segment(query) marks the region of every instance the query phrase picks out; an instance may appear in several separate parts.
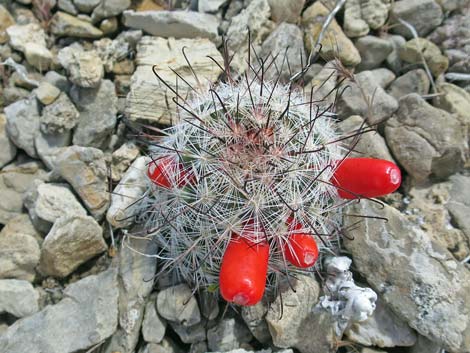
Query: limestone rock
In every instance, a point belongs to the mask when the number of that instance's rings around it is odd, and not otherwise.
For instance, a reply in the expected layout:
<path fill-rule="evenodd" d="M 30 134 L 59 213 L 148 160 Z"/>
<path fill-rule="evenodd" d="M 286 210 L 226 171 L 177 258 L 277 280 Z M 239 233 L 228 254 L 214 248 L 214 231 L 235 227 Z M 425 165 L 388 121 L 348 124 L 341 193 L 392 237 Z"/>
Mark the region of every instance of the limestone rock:
<path fill-rule="evenodd" d="M 59 11 L 54 14 L 51 20 L 50 25 L 50 29 L 52 33 L 59 37 L 95 38 L 99 38 L 103 36 L 103 32 L 94 26 L 90 23 L 68 14 L 64 12 Z"/>
<path fill-rule="evenodd" d="M 97 53 L 93 50 L 85 51 L 79 46 L 70 46 L 60 50 L 58 54 L 58 59 L 61 64 L 67 71 L 71 82 L 81 87 L 88 88 L 93 88 L 99 85 L 104 75 L 103 63 Z"/>
<path fill-rule="evenodd" d="M 387 142 L 396 159 L 417 182 L 421 182 L 431 177 L 438 178 L 445 178 L 454 173 L 463 167 L 467 137 L 460 124 L 458 118 L 442 110 L 433 107 L 426 102 L 418 94 L 409 94 L 399 100 L 399 108 L 395 116 L 387 121 L 385 132 Z"/>
<path fill-rule="evenodd" d="M 357 270 L 378 293 L 390 309 L 421 334 L 442 345 L 447 350 L 457 352 L 466 352 L 470 350 L 470 313 L 470 274 L 463 265 L 456 261 L 446 249 L 434 241 L 423 231 L 414 227 L 399 211 L 387 205 L 379 206 L 372 203 L 360 203 L 351 207 L 347 212 L 372 216 L 385 217 L 389 222 L 368 218 L 356 228 L 347 232 L 348 238 L 344 240 L 345 247 L 351 253 Z M 351 225 L 355 219 L 346 220 L 345 227 Z M 452 320 L 443 320 L 444 317 L 452 317 Z M 354 241 L 348 239 L 354 236 Z"/>
<path fill-rule="evenodd" d="M 39 310 L 38 299 L 39 299 L 39 295 L 28 281 L 12 279 L 3 280 L 0 280 L 0 313 L 7 313 L 19 318 L 31 315 L 35 313 Z"/>
<path fill-rule="evenodd" d="M 393 3 L 390 13 L 392 20 L 392 24 L 398 24 L 393 27 L 392 31 L 405 37 L 406 38 L 413 38 L 413 36 L 409 29 L 398 22 L 397 19 L 401 19 L 412 25 L 415 29 L 420 37 L 424 36 L 440 25 L 443 19 L 443 13 L 441 7 L 433 0 L 401 0 Z"/>
<path fill-rule="evenodd" d="M 301 12 L 305 4 L 306 0 L 268 0 L 271 10 L 271 16 L 272 20 L 279 23 L 283 22 L 292 23 L 296 23 L 299 21 Z"/>
<path fill-rule="evenodd" d="M 411 64 L 422 64 L 422 57 L 423 57 L 429 68 L 432 74 L 437 77 L 448 69 L 449 61 L 447 57 L 441 53 L 440 49 L 433 43 L 423 38 L 416 38 L 407 42 L 399 51 L 400 59 Z"/>
<path fill-rule="evenodd" d="M 11 141 L 8 136 L 6 129 L 7 120 L 4 114 L 0 114 L 0 151 L 2 151 L 0 154 L 0 168 L 7 164 L 15 158 L 17 151 L 16 147 Z"/>
<path fill-rule="evenodd" d="M 430 86 L 430 81 L 428 76 L 423 69 L 415 69 L 417 70 L 412 70 L 397 78 L 390 86 L 386 91 L 397 100 L 406 95 L 412 93 L 416 93 L 420 95 L 424 95 L 428 94 Z"/>
<path fill-rule="evenodd" d="M 165 319 L 179 323 L 186 326 L 191 326 L 199 323 L 201 319 L 198 305 L 196 300 L 192 293 L 191 289 L 185 284 L 181 284 L 167 288 L 159 292 L 157 298 L 157 309 L 159 314 Z"/>
<path fill-rule="evenodd" d="M 47 133 L 62 133 L 69 131 L 75 127 L 79 120 L 80 115 L 76 108 L 66 94 L 62 92 L 54 102 L 43 108 L 41 117 L 40 118 L 40 127 L 42 132 Z"/>

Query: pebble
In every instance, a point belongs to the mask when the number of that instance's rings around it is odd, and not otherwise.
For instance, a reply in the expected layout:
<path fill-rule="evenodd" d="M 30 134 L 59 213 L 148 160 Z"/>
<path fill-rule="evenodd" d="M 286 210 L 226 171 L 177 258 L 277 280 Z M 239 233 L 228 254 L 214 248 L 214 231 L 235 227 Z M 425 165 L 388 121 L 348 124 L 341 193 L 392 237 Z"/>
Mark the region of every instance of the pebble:
<path fill-rule="evenodd" d="M 36 229 L 43 233 L 48 233 L 55 221 L 65 214 L 70 215 L 86 216 L 86 211 L 76 198 L 68 186 L 63 184 L 58 184 L 46 183 L 36 180 L 24 197 L 24 206 L 28 209 L 30 217 Z"/>
<path fill-rule="evenodd" d="M 100 220 L 106 212 L 109 205 L 109 198 L 107 180 L 107 170 L 103 152 L 98 149 L 90 147 L 71 146 L 65 148 L 57 155 L 55 170 L 60 176 L 70 184 L 81 199 L 88 210 L 96 220 Z"/>
<path fill-rule="evenodd" d="M 73 129 L 77 124 L 79 120 L 80 114 L 69 98 L 66 93 L 60 93 L 56 100 L 42 109 L 42 114 L 40 118 L 40 128 L 42 132 L 51 134 L 56 133 L 64 133 Z"/>
<path fill-rule="evenodd" d="M 380 28 L 387 22 L 390 5 L 389 1 L 385 0 L 350 0 L 345 3 L 344 18 L 344 31 L 347 36 L 351 38 L 361 37 L 367 35 L 371 29 L 375 30 Z"/>
<path fill-rule="evenodd" d="M 413 38 L 412 32 L 405 26 L 401 24 L 397 19 L 401 19 L 413 26 L 419 36 L 422 37 L 426 35 L 441 24 L 443 17 L 443 13 L 441 8 L 437 2 L 433 0 L 401 0 L 393 2 L 390 12 L 391 22 L 394 26 L 392 32 L 403 36 L 408 39 Z"/>
<path fill-rule="evenodd" d="M 193 295 L 191 289 L 185 284 L 181 284 L 164 289 L 158 293 L 157 300 L 157 310 L 160 315 L 167 320 L 176 322 L 185 326 L 191 326 L 200 322 L 201 318 L 199 308 L 196 299 Z"/>
<path fill-rule="evenodd" d="M 46 81 L 42 82 L 41 82 L 39 86 L 35 91 L 36 96 L 39 101 L 44 105 L 48 105 L 52 103 L 57 99 L 61 92 L 58 88 L 51 84 Z"/>
<path fill-rule="evenodd" d="M 421 65 L 423 59 L 424 59 L 434 77 L 437 77 L 446 71 L 450 62 L 447 57 L 441 53 L 440 49 L 433 43 L 423 38 L 416 38 L 409 41 L 399 49 L 399 56 L 401 60 L 408 63 Z"/>
<path fill-rule="evenodd" d="M 464 151 L 466 143 L 466 137 L 457 117 L 437 108 L 432 107 L 417 94 L 413 93 L 401 98 L 399 102 L 399 108 L 395 116 L 387 121 L 385 132 L 387 143 L 396 159 L 405 170 L 419 183 L 431 178 L 445 178 L 453 174 L 462 168 L 464 163 Z"/>
<path fill-rule="evenodd" d="M 412 225 L 398 210 L 386 205 L 378 206 L 372 203 L 362 203 L 349 207 L 347 213 L 384 217 L 389 221 L 385 222 L 368 217 L 356 229 L 347 231 L 348 239 L 344 238 L 345 248 L 351 253 L 357 270 L 378 293 L 387 305 L 391 309 L 422 335 L 443 346 L 446 350 L 462 352 L 470 350 L 468 338 L 470 331 L 469 319 L 470 301 L 469 290 L 470 274 L 464 266 L 456 261 L 446 249 L 431 239 L 426 233 Z M 346 227 L 353 223 L 357 225 L 355 217 L 346 220 Z M 452 320 L 443 320 L 442 317 L 452 317 Z"/>
<path fill-rule="evenodd" d="M 0 44 L 5 44 L 8 40 L 8 36 L 6 32 L 6 29 L 11 26 L 15 24 L 15 21 L 13 17 L 7 9 L 2 5 L 0 5 Z"/>
<path fill-rule="evenodd" d="M 306 0 L 268 0 L 271 10 L 271 19 L 278 23 L 286 22 L 295 24 L 299 21 L 300 15 L 304 7 Z"/>
<path fill-rule="evenodd" d="M 166 329 L 166 323 L 158 314 L 156 310 L 156 296 L 151 296 L 145 307 L 145 313 L 142 325 L 142 334 L 145 341 L 151 343 L 160 343 L 163 339 Z"/>
<path fill-rule="evenodd" d="M 389 40 L 378 37 L 367 35 L 359 38 L 355 41 L 355 45 L 361 56 L 361 62 L 358 66 L 357 69 L 361 71 L 373 69 L 379 67 L 382 62 L 385 61 L 388 56 L 393 50 L 393 46 Z"/>
<path fill-rule="evenodd" d="M 85 51 L 79 46 L 70 46 L 60 50 L 58 54 L 58 59 L 61 65 L 66 69 L 69 76 L 69 80 L 76 85 L 86 88 L 94 88 L 98 86 L 102 80 L 104 73 L 103 63 L 95 50 Z"/>
<path fill-rule="evenodd" d="M 99 38 L 103 36 L 103 32 L 88 22 L 71 15 L 64 12 L 59 11 L 54 14 L 51 20 L 49 26 L 51 33 L 59 37 L 65 37 L 88 38 Z"/>
<path fill-rule="evenodd" d="M 29 282 L 23 280 L 11 279 L 2 279 L 0 282 L 0 313 L 7 313 L 18 318 L 26 317 L 35 313 L 39 310 L 38 300 L 39 298 L 39 294 Z"/>
<path fill-rule="evenodd" d="M 14 159 L 17 153 L 17 149 L 8 136 L 7 132 L 6 127 L 7 122 L 5 114 L 0 114 L 0 151 L 3 151 L 0 155 L 0 168 L 1 168 L 10 162 Z"/>
<path fill-rule="evenodd" d="M 33 315 L 17 321 L 0 336 L 0 351 L 11 353 L 39 353 L 43 352 L 54 353 L 71 353 L 88 349 L 100 343 L 110 336 L 116 330 L 118 322 L 118 294 L 117 272 L 114 267 L 97 275 L 92 275 L 71 284 L 64 290 L 64 298 L 58 304 L 50 305 Z"/>
<path fill-rule="evenodd" d="M 208 330 L 207 335 L 208 346 L 209 350 L 214 352 L 219 351 L 224 352 L 239 348 L 243 343 L 247 343 L 251 341 L 252 337 L 251 333 L 245 325 L 234 318 L 224 318 L 217 323 L 219 324 Z"/>
<path fill-rule="evenodd" d="M 428 76 L 423 69 L 416 69 L 410 71 L 399 77 L 391 83 L 390 87 L 387 89 L 387 93 L 394 97 L 397 100 L 406 95 L 411 93 L 415 93 L 421 96 L 429 94 L 430 85 L 430 81 Z"/>

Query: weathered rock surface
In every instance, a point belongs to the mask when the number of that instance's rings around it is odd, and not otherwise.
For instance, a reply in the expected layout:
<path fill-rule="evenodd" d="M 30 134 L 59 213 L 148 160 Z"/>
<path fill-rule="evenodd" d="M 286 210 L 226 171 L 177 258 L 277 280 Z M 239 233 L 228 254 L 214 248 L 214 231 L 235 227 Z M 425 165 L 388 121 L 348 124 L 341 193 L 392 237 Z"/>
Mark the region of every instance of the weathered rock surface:
<path fill-rule="evenodd" d="M 401 0 L 393 3 L 390 12 L 391 17 L 397 25 L 393 28 L 393 32 L 401 35 L 408 39 L 414 37 L 409 29 L 398 22 L 397 19 L 401 19 L 412 25 L 415 29 L 420 37 L 424 36 L 440 25 L 443 19 L 443 13 L 441 7 L 433 0 Z"/>
<path fill-rule="evenodd" d="M 37 312 L 39 309 L 38 301 L 39 295 L 34 288 L 29 282 L 23 280 L 9 279 L 4 280 L 0 280 L 0 313 L 7 313 L 19 318 L 31 315 Z"/>
<path fill-rule="evenodd" d="M 388 222 L 369 218 L 353 231 L 348 231 L 348 237 L 354 237 L 353 241 L 345 239 L 344 244 L 351 253 L 357 269 L 380 295 L 390 309 L 421 334 L 443 345 L 447 351 L 466 352 L 470 350 L 470 296 L 469 298 L 470 274 L 444 247 L 434 241 L 423 231 L 414 227 L 398 210 L 386 205 L 381 207 L 371 203 L 361 203 L 351 207 L 347 212 L 388 218 Z M 345 226 L 351 225 L 354 220 L 346 220 Z M 453 320 L 443 320 L 449 317 Z"/>
<path fill-rule="evenodd" d="M 66 47 L 60 50 L 58 54 L 58 59 L 60 63 L 67 71 L 71 82 L 81 87 L 88 88 L 98 87 L 104 75 L 103 63 L 95 50 L 84 51 L 82 47 L 78 45 L 71 45 L 73 46 Z"/>
<path fill-rule="evenodd" d="M 207 335 L 209 351 L 229 351 L 240 347 L 241 344 L 249 342 L 252 338 L 251 333 L 245 325 L 234 318 L 226 318 L 218 322 L 216 326 L 208 330 Z"/>
<path fill-rule="evenodd" d="M 170 321 L 173 321 L 186 326 L 193 326 L 201 321 L 200 311 L 196 299 L 193 295 L 191 289 L 185 284 L 180 284 L 165 289 L 159 292 L 157 298 L 157 309 L 159 314 L 164 318 Z"/>
<path fill-rule="evenodd" d="M 437 108 L 432 107 L 417 94 L 409 94 L 399 100 L 400 106 L 395 116 L 387 121 L 385 132 L 387 143 L 396 159 L 417 182 L 421 182 L 431 177 L 444 178 L 455 173 L 464 165 L 464 151 L 467 147 L 467 138 L 457 117 Z"/>
<path fill-rule="evenodd" d="M 112 334 L 116 329 L 118 318 L 118 295 L 117 272 L 114 267 L 102 273 L 90 276 L 68 286 L 64 292 L 64 299 L 57 304 L 48 306 L 40 312 L 16 322 L 0 337 L 0 351 L 11 353 L 40 353 L 44 352 L 53 353 L 70 353 L 87 349 L 101 342 Z"/>
<path fill-rule="evenodd" d="M 2 151 L 0 154 L 0 169 L 15 158 L 17 152 L 17 148 L 11 141 L 8 136 L 6 129 L 7 120 L 4 114 L 0 114 L 0 151 Z"/>
<path fill-rule="evenodd" d="M 50 29 L 52 33 L 59 37 L 66 37 L 89 38 L 99 38 L 103 36 L 103 32 L 99 29 L 95 27 L 90 23 L 79 18 L 60 11 L 57 11 L 54 15 L 51 20 L 50 25 Z"/>

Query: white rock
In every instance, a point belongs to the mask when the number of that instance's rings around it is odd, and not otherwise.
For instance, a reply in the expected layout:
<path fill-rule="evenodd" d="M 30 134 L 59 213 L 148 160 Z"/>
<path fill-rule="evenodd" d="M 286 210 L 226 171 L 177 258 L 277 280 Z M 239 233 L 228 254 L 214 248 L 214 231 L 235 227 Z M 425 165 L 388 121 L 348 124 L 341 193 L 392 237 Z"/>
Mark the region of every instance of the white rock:
<path fill-rule="evenodd" d="M 39 298 L 39 294 L 29 282 L 22 280 L 8 279 L 6 280 L 0 280 L 0 313 L 6 312 L 18 318 L 20 318 L 34 314 L 39 310 L 38 300 Z"/>

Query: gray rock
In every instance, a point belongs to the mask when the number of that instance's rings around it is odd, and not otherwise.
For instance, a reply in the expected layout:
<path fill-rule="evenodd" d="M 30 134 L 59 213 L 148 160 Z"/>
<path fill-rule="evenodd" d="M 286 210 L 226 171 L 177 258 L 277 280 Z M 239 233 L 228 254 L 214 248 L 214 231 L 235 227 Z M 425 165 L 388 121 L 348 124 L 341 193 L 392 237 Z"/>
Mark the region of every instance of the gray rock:
<path fill-rule="evenodd" d="M 75 87 L 70 94 L 80 113 L 80 119 L 74 131 L 73 142 L 76 145 L 100 148 L 105 147 L 111 134 L 114 130 L 116 124 L 117 106 L 117 96 L 115 92 L 115 87 L 112 81 L 108 80 L 103 80 L 99 86 L 95 88 L 81 88 Z"/>
<path fill-rule="evenodd" d="M 452 218 L 454 224 L 464 232 L 466 236 L 470 239 L 470 221 L 469 217 L 470 205 L 469 193 L 470 187 L 470 177 L 465 176 L 461 175 L 455 175 L 450 178 L 452 186 L 450 193 L 450 198 L 445 206 L 449 212 Z"/>
<path fill-rule="evenodd" d="M 358 66 L 358 70 L 368 70 L 376 68 L 386 59 L 393 49 L 393 45 L 388 40 L 373 36 L 368 35 L 360 38 L 356 40 L 355 45 L 359 52 L 361 56 L 361 62 Z"/>
<path fill-rule="evenodd" d="M 57 5 L 59 9 L 68 13 L 72 15 L 77 15 L 78 13 L 78 11 L 74 4 L 72 0 L 58 0 L 58 4 Z"/>
<path fill-rule="evenodd" d="M 17 151 L 16 147 L 11 141 L 8 136 L 6 129 L 7 120 L 4 114 L 0 114 L 0 151 L 2 151 L 0 154 L 0 168 L 7 164 L 15 158 Z"/>
<path fill-rule="evenodd" d="M 93 23 L 95 23 L 103 19 L 119 15 L 125 10 L 131 6 L 131 0 L 101 0 L 99 4 L 93 11 L 92 15 L 92 19 Z"/>
<path fill-rule="evenodd" d="M 144 30 L 145 32 L 157 37 L 173 37 L 177 39 L 182 38 L 207 38 L 217 43 L 218 41 L 218 26 L 219 22 L 217 18 L 213 15 L 189 11 L 146 11 L 136 12 L 132 10 L 124 11 L 123 21 L 125 25 L 131 28 Z"/>
<path fill-rule="evenodd" d="M 37 312 L 39 309 L 38 301 L 39 295 L 34 288 L 29 282 L 22 280 L 8 279 L 6 280 L 0 280 L 0 313 L 7 313 L 19 318 L 31 315 Z"/>
<path fill-rule="evenodd" d="M 12 353 L 40 353 L 44 352 L 53 353 L 70 353 L 87 349 L 103 341 L 115 331 L 118 319 L 118 303 L 117 270 L 113 268 L 97 275 L 92 275 L 68 286 L 64 292 L 64 299 L 57 304 L 48 306 L 40 312 L 16 322 L 0 337 L 0 351 Z"/>
<path fill-rule="evenodd" d="M 90 213 L 99 221 L 105 213 L 109 204 L 109 196 L 107 190 L 107 170 L 102 150 L 89 147 L 72 146 L 64 148 L 57 156 L 55 170 L 70 184 L 81 199 Z"/>
<path fill-rule="evenodd" d="M 403 0 L 394 2 L 391 8 L 390 15 L 392 19 L 392 23 L 396 23 L 397 25 L 393 27 L 392 31 L 403 36 L 408 39 L 413 37 L 413 36 L 409 29 L 398 22 L 397 19 L 401 19 L 412 25 L 415 29 L 420 37 L 424 36 L 440 25 L 443 19 L 443 13 L 441 7 L 433 0 Z"/>
<path fill-rule="evenodd" d="M 266 79 L 275 81 L 280 74 L 282 81 L 288 81 L 290 77 L 301 70 L 306 61 L 307 57 L 305 51 L 303 39 L 303 34 L 299 27 L 293 24 L 281 23 L 268 37 L 263 43 L 261 48 L 260 57 L 266 58 L 270 63 L 272 58 L 276 57 L 271 68 L 265 72 Z"/>
<path fill-rule="evenodd" d="M 75 6 L 80 12 L 85 13 L 90 13 L 95 9 L 93 8 L 97 7 L 100 2 L 100 0 L 73 0 L 73 2 Z"/>
<path fill-rule="evenodd" d="M 67 95 L 64 93 L 60 93 L 59 97 L 52 103 L 43 108 L 41 118 L 40 116 L 41 131 L 45 133 L 63 133 L 72 129 L 78 124 L 80 114 Z"/>
<path fill-rule="evenodd" d="M 216 326 L 208 330 L 207 334 L 208 346 L 210 351 L 220 351 L 224 352 L 240 348 L 241 344 L 251 341 L 252 337 L 251 333 L 245 325 L 234 318 L 225 318 L 218 322 Z"/>
<path fill-rule="evenodd" d="M 402 320 L 385 306 L 385 304 L 379 299 L 375 310 L 372 316 L 363 322 L 355 322 L 345 331 L 345 335 L 353 342 L 366 346 L 388 347 L 405 346 L 413 346 L 417 340 L 415 332 Z"/>
<path fill-rule="evenodd" d="M 60 63 L 67 71 L 71 82 L 81 87 L 88 88 L 98 87 L 104 75 L 103 63 L 97 53 L 93 50 L 85 51 L 79 46 L 70 46 L 60 50 L 58 54 L 58 59 Z"/>
<path fill-rule="evenodd" d="M 130 142 L 126 142 L 117 149 L 112 153 L 111 169 L 112 179 L 115 183 L 121 180 L 124 174 L 128 169 L 133 161 L 140 155 L 140 151 L 137 145 L 133 142 L 129 141 Z"/>
<path fill-rule="evenodd" d="M 202 0 L 198 1 L 198 10 L 199 12 L 208 13 L 215 13 L 228 1 L 226 0 Z"/>
<path fill-rule="evenodd" d="M 399 57 L 399 51 L 402 46 L 406 43 L 406 39 L 399 35 L 387 35 L 386 37 L 392 45 L 393 49 L 391 53 L 387 56 L 386 62 L 387 66 L 397 75 L 402 72 L 402 63 Z"/>
<path fill-rule="evenodd" d="M 464 161 L 464 150 L 466 146 L 467 137 L 462 129 L 458 118 L 442 110 L 433 107 L 426 102 L 418 94 L 410 94 L 400 99 L 400 107 L 394 117 L 387 121 L 385 132 L 387 143 L 396 159 L 403 167 L 418 183 L 430 178 L 445 178 L 462 168 Z"/>
<path fill-rule="evenodd" d="M 156 310 L 156 296 L 151 296 L 145 307 L 145 313 L 142 325 L 142 334 L 145 341 L 151 343 L 160 343 L 165 335 L 166 327 L 166 322 L 162 319 L 161 319 Z"/>
<path fill-rule="evenodd" d="M 272 20 L 279 23 L 283 22 L 292 23 L 296 23 L 299 21 L 301 12 L 305 4 L 306 0 L 268 0 L 271 10 L 271 16 Z"/>
<path fill-rule="evenodd" d="M 349 37 L 360 37 L 366 35 L 370 29 L 379 29 L 384 25 L 387 19 L 390 6 L 389 2 L 385 0 L 353 0 L 345 2 L 344 23 L 344 28 L 345 34 Z"/>
<path fill-rule="evenodd" d="M 46 275 L 62 278 L 67 276 L 82 264 L 88 260 L 105 251 L 107 247 L 102 235 L 102 228 L 92 217 L 79 215 L 72 215 L 66 214 L 55 222 L 42 244 L 39 271 Z"/>
<path fill-rule="evenodd" d="M 268 325 L 265 319 L 265 317 L 268 311 L 268 305 L 265 299 L 252 306 L 243 306 L 241 311 L 242 317 L 246 324 L 249 329 L 255 338 L 260 342 L 265 344 L 271 341 L 271 336 Z"/>
<path fill-rule="evenodd" d="M 415 227 L 397 210 L 387 205 L 379 206 L 372 203 L 362 203 L 349 207 L 348 213 L 385 217 L 389 222 L 368 218 L 356 228 L 347 232 L 348 239 L 344 239 L 345 248 L 351 253 L 357 270 L 378 293 L 390 309 L 421 334 L 442 345 L 447 350 L 458 352 L 466 352 L 470 350 L 470 314 L 470 274 L 463 265 L 456 261 L 444 247 L 434 241 L 423 231 Z M 344 226 L 357 224 L 355 219 L 346 219 Z M 449 317 L 453 320 L 442 320 Z M 348 238 L 354 237 L 353 242 Z"/>
<path fill-rule="evenodd" d="M 24 203 L 29 212 L 30 217 L 33 223 L 38 230 L 44 233 L 48 232 L 56 220 L 65 215 L 70 216 L 86 216 L 86 211 L 76 198 L 70 189 L 67 185 L 45 183 L 41 181 L 36 181 L 35 183 L 27 193 L 24 198 Z"/>
<path fill-rule="evenodd" d="M 397 78 L 390 86 L 387 90 L 388 93 L 398 100 L 399 99 L 404 96 L 411 93 L 416 93 L 419 95 L 424 95 L 428 94 L 430 86 L 430 81 L 428 76 L 423 69 L 415 69 L 417 70 L 412 70 Z"/>
<path fill-rule="evenodd" d="M 185 284 L 180 284 L 165 289 L 159 292 L 157 298 L 157 309 L 159 314 L 164 318 L 170 321 L 173 321 L 186 326 L 193 326 L 201 321 L 200 311 L 196 299 L 193 295 L 191 289 Z"/>
<path fill-rule="evenodd" d="M 357 83 L 351 83 L 351 88 L 346 90 L 338 102 L 338 112 L 343 117 L 347 117 L 351 115 L 358 115 L 366 117 L 370 117 L 368 123 L 375 124 L 383 121 L 391 116 L 398 108 L 398 102 L 392 96 L 388 95 L 385 91 L 374 78 L 374 74 L 370 71 L 363 71 L 356 75 L 356 79 Z M 369 108 L 366 100 L 372 99 L 373 96 L 373 105 Z M 362 91 L 366 96 L 364 98 Z"/>
<path fill-rule="evenodd" d="M 44 105 L 48 105 L 55 101 L 58 97 L 60 93 L 60 90 L 56 87 L 46 81 L 42 81 L 35 91 L 36 96 L 40 102 Z"/>
<path fill-rule="evenodd" d="M 80 19 L 79 18 L 60 11 L 59 11 L 54 14 L 51 20 L 49 26 L 51 33 L 59 37 L 66 37 L 89 38 L 99 38 L 103 36 L 103 32 L 88 22 Z"/>
<path fill-rule="evenodd" d="M 39 106 L 35 97 L 30 97 L 26 99 L 18 101 L 4 108 L 7 122 L 6 125 L 6 129 L 9 136 L 13 143 L 18 147 L 22 149 L 30 156 L 37 159 L 37 153 L 34 144 L 35 137 L 39 131 Z"/>
<path fill-rule="evenodd" d="M 207 323 L 204 319 L 197 324 L 190 326 L 185 326 L 177 323 L 171 322 L 169 323 L 172 328 L 177 334 L 183 343 L 189 344 L 199 342 L 206 341 L 206 327 Z M 226 332 L 223 333 L 226 334 Z"/>

